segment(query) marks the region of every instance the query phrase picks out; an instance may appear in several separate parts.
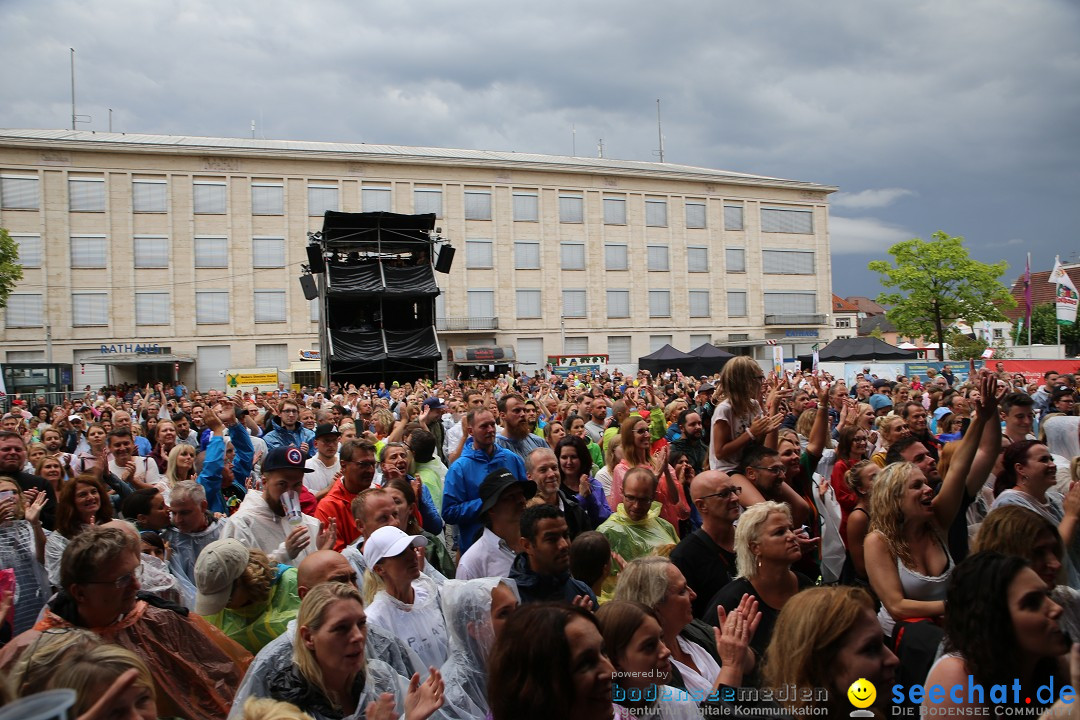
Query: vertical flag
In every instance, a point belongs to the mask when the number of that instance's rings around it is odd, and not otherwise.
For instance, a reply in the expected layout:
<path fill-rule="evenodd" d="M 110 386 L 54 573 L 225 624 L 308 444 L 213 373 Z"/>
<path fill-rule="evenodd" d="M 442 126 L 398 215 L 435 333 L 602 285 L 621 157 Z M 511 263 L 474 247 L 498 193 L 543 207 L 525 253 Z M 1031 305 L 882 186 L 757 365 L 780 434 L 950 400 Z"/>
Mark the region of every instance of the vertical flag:
<path fill-rule="evenodd" d="M 1030 260 L 1030 254 L 1028 252 L 1026 268 L 1024 279 L 1025 315 L 1024 320 L 1028 330 L 1028 345 L 1031 346 L 1031 327 L 1032 305 L 1031 283 Z"/>
<path fill-rule="evenodd" d="M 1057 324 L 1062 325 L 1070 325 L 1075 323 L 1077 315 L 1078 292 L 1075 285 L 1060 263 L 1060 259 L 1056 256 L 1054 268 L 1047 282 L 1056 284 L 1056 308 Z"/>

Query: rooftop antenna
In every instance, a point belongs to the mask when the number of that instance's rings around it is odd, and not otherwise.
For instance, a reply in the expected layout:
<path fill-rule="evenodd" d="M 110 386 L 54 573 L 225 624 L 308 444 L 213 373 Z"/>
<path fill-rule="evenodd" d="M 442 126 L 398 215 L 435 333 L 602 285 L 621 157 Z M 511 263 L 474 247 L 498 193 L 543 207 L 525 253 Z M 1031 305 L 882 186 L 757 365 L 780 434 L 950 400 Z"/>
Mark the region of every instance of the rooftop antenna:
<path fill-rule="evenodd" d="M 658 97 L 657 102 L 657 120 L 659 144 L 659 162 L 664 163 L 664 137 L 662 133 L 661 116 L 661 101 Z"/>
<path fill-rule="evenodd" d="M 254 119 L 250 122 L 251 137 L 254 139 L 256 134 L 256 123 Z"/>
<path fill-rule="evenodd" d="M 111 134 L 113 130 L 112 121 L 113 113 L 113 109 L 109 107 L 108 111 L 109 115 L 108 116 L 109 120 L 108 121 L 108 129 Z"/>
<path fill-rule="evenodd" d="M 72 116 L 71 114 L 72 125 L 71 129 L 76 131 L 76 122 L 88 123 L 92 121 L 92 117 L 88 115 L 78 115 L 76 112 L 75 75 L 75 52 L 74 48 L 70 48 L 71 97 Z"/>
<path fill-rule="evenodd" d="M 601 137 L 598 141 L 598 158 L 604 158 L 603 150 L 604 150 L 603 140 Z"/>

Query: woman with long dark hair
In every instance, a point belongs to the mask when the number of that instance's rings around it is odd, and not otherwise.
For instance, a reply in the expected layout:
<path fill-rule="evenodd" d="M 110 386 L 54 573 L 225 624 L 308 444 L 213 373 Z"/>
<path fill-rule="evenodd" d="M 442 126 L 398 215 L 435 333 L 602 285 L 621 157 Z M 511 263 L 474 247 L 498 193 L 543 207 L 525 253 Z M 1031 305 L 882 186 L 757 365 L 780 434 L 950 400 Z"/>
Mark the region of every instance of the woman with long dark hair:
<path fill-rule="evenodd" d="M 1044 704 L 1035 691 L 1041 686 L 1053 683 L 1052 687 L 1060 687 L 1068 681 L 1068 672 L 1062 660 L 1069 649 L 1069 643 L 1058 622 L 1063 609 L 1050 598 L 1048 586 L 1022 558 L 986 551 L 971 555 L 956 567 L 947 595 L 947 605 L 958 610 L 947 612 L 945 619 L 944 654 L 933 666 L 925 683 L 926 687 L 939 685 L 947 689 L 956 685 L 963 687 L 962 702 L 957 702 L 947 690 L 943 701 L 932 706 L 937 713 L 950 712 L 944 708 L 977 705 L 985 707 L 1003 704 L 990 698 L 990 688 L 995 685 L 1008 686 L 1005 702 L 1034 708 Z M 970 684 L 981 685 L 985 694 L 975 700 L 966 691 Z M 1020 693 L 1014 696 L 1015 683 L 1019 683 Z"/>
<path fill-rule="evenodd" d="M 590 526 L 584 529 L 594 529 L 611 515 L 611 510 L 600 482 L 591 475 L 592 460 L 585 441 L 577 435 L 568 435 L 559 441 L 555 449 L 558 465 L 562 490 L 583 507 L 587 514 Z"/>

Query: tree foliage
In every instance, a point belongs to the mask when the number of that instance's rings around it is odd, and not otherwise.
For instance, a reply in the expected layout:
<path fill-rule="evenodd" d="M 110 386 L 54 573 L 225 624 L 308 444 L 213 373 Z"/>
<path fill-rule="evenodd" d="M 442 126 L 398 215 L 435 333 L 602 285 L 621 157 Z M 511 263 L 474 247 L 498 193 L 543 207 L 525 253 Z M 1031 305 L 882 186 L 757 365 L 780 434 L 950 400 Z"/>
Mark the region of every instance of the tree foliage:
<path fill-rule="evenodd" d="M 944 359 L 943 345 L 947 327 L 958 319 L 973 324 L 980 321 L 1005 321 L 1001 308 L 1013 307 L 1015 302 L 1008 290 L 998 279 L 1006 272 L 1007 263 L 986 264 L 970 259 L 962 238 L 937 231 L 930 242 L 915 238 L 895 244 L 888 251 L 895 261 L 879 260 L 868 263 L 869 269 L 880 274 L 882 285 L 897 291 L 881 293 L 877 298 L 878 303 L 888 307 L 887 317 L 904 336 L 934 338 L 938 346 L 938 360 Z"/>
<path fill-rule="evenodd" d="M 19 251 L 17 245 L 6 229 L 0 227 L 0 308 L 6 307 L 8 297 L 19 280 L 23 279 L 23 271 L 22 266 L 19 262 Z"/>

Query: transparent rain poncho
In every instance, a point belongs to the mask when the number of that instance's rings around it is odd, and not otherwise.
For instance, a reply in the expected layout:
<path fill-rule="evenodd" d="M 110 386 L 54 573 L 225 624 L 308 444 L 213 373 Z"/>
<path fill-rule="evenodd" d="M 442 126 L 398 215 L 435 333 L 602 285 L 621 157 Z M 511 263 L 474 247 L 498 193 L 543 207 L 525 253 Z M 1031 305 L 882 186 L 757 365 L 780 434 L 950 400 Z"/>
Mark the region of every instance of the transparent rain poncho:
<path fill-rule="evenodd" d="M 449 638 L 449 656 L 441 671 L 445 685 L 445 701 L 441 711 L 446 718 L 453 720 L 483 719 L 488 713 L 487 689 L 487 658 L 495 640 L 491 614 L 492 590 L 501 582 L 511 589 L 520 602 L 516 583 L 506 578 L 479 578 L 466 581 L 448 580 L 443 586 L 441 593 L 442 607 Z"/>

